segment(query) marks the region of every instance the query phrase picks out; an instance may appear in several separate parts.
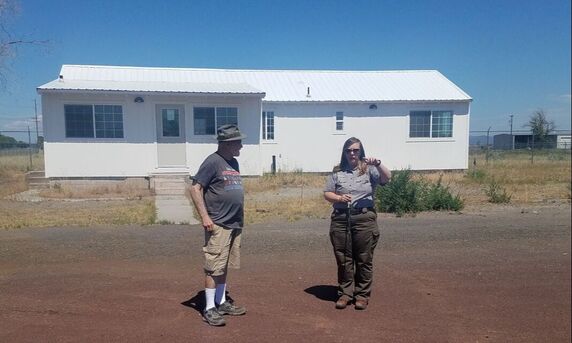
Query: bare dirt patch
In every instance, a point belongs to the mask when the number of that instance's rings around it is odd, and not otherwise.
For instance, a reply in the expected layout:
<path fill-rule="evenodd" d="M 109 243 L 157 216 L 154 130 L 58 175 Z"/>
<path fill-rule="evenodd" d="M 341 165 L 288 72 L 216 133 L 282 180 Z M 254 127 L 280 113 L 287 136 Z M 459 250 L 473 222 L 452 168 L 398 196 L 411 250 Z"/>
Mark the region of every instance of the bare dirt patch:
<path fill-rule="evenodd" d="M 380 215 L 382 238 L 375 256 L 375 281 L 370 307 L 364 312 L 334 309 L 335 265 L 328 239 L 328 221 L 321 219 L 282 223 L 249 225 L 245 230 L 243 244 L 243 269 L 230 273 L 229 288 L 232 298 L 248 307 L 247 315 L 228 319 L 227 327 L 213 328 L 203 323 L 198 313 L 202 305 L 201 248 L 204 231 L 198 226 L 108 226 L 2 230 L 0 236 L 0 341 L 60 341 L 182 342 L 207 340 L 214 342 L 450 342 L 570 342 L 571 314 L 570 205 L 531 207 L 499 206 L 465 210 L 463 214 L 421 213 L 414 217 L 396 218 L 391 215 Z"/>

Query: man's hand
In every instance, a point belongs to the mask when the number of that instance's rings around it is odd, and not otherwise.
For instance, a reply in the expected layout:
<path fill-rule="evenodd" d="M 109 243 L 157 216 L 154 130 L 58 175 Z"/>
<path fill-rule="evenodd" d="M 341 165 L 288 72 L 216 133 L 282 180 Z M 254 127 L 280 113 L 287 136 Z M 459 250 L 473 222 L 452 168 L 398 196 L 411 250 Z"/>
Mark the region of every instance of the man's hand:
<path fill-rule="evenodd" d="M 203 226 L 205 230 L 210 232 L 211 231 L 214 229 L 214 223 L 209 216 L 206 216 L 206 218 L 203 218 L 202 223 Z"/>

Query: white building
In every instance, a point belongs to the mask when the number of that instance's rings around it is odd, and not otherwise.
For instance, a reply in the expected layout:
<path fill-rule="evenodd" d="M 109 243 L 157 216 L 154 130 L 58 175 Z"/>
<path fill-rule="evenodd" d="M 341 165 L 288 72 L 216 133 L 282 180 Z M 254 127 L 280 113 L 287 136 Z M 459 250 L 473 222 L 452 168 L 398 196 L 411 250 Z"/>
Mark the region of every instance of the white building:
<path fill-rule="evenodd" d="M 57 79 L 37 88 L 41 96 L 45 143 L 45 175 L 52 178 L 81 177 L 145 177 L 164 172 L 194 173 L 206 156 L 216 150 L 215 128 L 225 123 L 237 123 L 248 138 L 243 141 L 244 147 L 239 158 L 242 175 L 259 175 L 271 171 L 273 159 L 278 171 L 329 172 L 339 161 L 344 140 L 354 136 L 362 140 L 368 156 L 378 157 L 391 169 L 437 170 L 466 169 L 468 165 L 469 120 L 471 97 L 436 70 L 407 71 L 332 71 L 151 68 L 108 66 L 64 65 Z"/>

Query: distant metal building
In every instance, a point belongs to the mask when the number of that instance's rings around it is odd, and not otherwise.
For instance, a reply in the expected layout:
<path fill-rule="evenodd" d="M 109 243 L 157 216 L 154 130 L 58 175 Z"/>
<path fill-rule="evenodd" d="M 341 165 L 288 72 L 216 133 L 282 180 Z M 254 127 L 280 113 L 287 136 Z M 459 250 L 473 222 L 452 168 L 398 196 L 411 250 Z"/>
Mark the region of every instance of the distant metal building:
<path fill-rule="evenodd" d="M 571 144 L 570 133 L 549 134 L 543 142 L 534 141 L 532 134 L 527 134 L 517 133 L 515 134 L 498 134 L 493 137 L 493 149 L 503 150 L 537 148 L 552 149 L 571 149 Z"/>

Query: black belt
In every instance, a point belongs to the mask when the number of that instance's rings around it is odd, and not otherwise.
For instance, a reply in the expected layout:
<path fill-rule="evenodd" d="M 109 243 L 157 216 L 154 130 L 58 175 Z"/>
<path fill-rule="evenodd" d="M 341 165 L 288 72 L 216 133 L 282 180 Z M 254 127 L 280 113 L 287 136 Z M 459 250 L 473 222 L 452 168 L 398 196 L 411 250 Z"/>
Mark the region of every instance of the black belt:
<path fill-rule="evenodd" d="M 375 212 L 375 209 L 372 207 L 359 207 L 357 208 L 350 208 L 349 210 L 351 215 L 354 215 L 366 213 L 369 211 L 371 211 Z M 334 213 L 339 215 L 344 214 L 344 215 L 347 214 L 348 210 L 349 209 L 334 209 Z"/>

